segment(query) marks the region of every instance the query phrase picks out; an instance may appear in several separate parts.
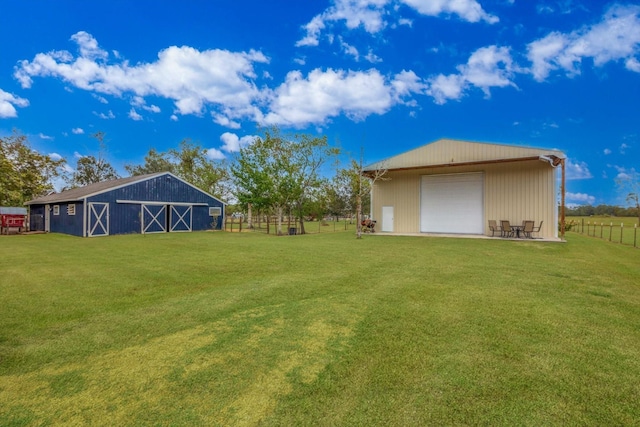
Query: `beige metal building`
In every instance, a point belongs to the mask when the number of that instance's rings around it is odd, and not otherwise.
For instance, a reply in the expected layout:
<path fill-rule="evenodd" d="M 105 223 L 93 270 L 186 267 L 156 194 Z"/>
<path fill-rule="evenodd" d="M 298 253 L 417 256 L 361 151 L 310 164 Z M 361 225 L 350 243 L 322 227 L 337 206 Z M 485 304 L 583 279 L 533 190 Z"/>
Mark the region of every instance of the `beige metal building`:
<path fill-rule="evenodd" d="M 365 167 L 364 174 L 372 177 L 376 171 L 387 170 L 383 179 L 376 180 L 373 186 L 370 217 L 377 221 L 376 231 L 398 234 L 430 233 L 473 235 L 491 235 L 487 220 L 507 220 L 519 226 L 525 220 L 534 220 L 537 227 L 542 221 L 542 229 L 534 236 L 549 239 L 557 239 L 564 234 L 558 231 L 559 217 L 558 198 L 564 207 L 564 154 L 557 150 L 474 142 L 446 139 L 442 139 Z M 559 216 L 563 217 L 563 207 Z"/>

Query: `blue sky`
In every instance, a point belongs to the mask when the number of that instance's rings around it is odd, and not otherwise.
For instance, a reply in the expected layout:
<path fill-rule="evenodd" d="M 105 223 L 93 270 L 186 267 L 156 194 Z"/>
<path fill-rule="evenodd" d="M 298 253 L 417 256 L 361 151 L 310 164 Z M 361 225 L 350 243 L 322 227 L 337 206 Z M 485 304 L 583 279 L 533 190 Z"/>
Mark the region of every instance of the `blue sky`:
<path fill-rule="evenodd" d="M 366 163 L 380 160 L 443 137 L 559 149 L 568 155 L 567 203 L 625 204 L 624 195 L 614 184 L 618 177 L 638 177 L 640 146 L 640 7 L 637 3 L 569 0 L 455 0 L 207 1 L 115 0 L 96 2 L 81 0 L 3 1 L 0 7 L 0 135 L 9 135 L 14 128 L 28 136 L 35 150 L 65 158 L 72 168 L 79 156 L 99 154 L 98 142 L 90 136 L 98 131 L 106 132 L 107 160 L 124 176 L 124 164 L 140 164 L 150 148 L 165 151 L 188 137 L 207 149 L 212 159 L 230 158 L 266 126 L 276 125 L 285 130 L 324 136 L 357 159 L 363 146 Z"/>

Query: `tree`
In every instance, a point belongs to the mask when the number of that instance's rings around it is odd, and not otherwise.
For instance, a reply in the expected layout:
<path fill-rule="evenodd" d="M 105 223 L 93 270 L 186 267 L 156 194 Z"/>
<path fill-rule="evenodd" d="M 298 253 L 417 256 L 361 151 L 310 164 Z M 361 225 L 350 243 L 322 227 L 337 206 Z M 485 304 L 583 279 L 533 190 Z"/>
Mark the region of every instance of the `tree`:
<path fill-rule="evenodd" d="M 186 181 L 216 197 L 223 198 L 229 193 L 228 185 L 229 177 L 228 171 L 224 164 L 220 165 L 215 163 L 207 157 L 206 150 L 196 143 L 192 143 L 189 139 L 185 139 L 180 144 L 179 149 L 173 149 L 169 150 L 168 154 L 173 161 L 173 172 L 178 176 Z"/>
<path fill-rule="evenodd" d="M 626 197 L 626 201 L 632 205 L 636 213 L 639 223 L 640 221 L 640 173 L 636 172 L 632 169 L 633 172 L 631 174 L 627 174 L 624 178 L 620 178 L 615 182 L 622 190 L 628 192 Z"/>
<path fill-rule="evenodd" d="M 360 239 L 362 232 L 362 215 L 363 197 L 370 197 L 371 191 L 375 183 L 379 180 L 389 180 L 390 178 L 386 176 L 388 170 L 386 166 L 385 162 L 380 162 L 367 169 L 366 172 L 363 168 L 362 161 L 363 155 L 361 150 L 360 162 L 357 164 L 358 178 L 358 190 L 356 196 L 357 219 L 356 230 L 357 239 Z"/>
<path fill-rule="evenodd" d="M 151 148 L 146 156 L 144 165 L 125 165 L 125 170 L 132 176 L 136 176 L 150 174 L 160 172 L 174 172 L 175 166 L 172 162 L 168 153 L 158 152 L 155 148 Z"/>
<path fill-rule="evenodd" d="M 148 174 L 159 172 L 170 172 L 199 188 L 219 198 L 225 198 L 229 193 L 229 174 L 224 164 L 217 164 L 208 158 L 205 149 L 185 138 L 180 144 L 179 149 L 171 149 L 166 152 L 158 152 L 155 148 L 151 148 L 145 158 L 145 163 L 141 165 L 126 165 L 125 169 L 132 176 Z"/>
<path fill-rule="evenodd" d="M 326 137 L 313 137 L 306 135 L 283 136 L 277 128 L 266 131 L 264 138 L 257 138 L 254 143 L 241 149 L 230 171 L 234 178 L 236 187 L 235 194 L 241 204 L 246 207 L 250 204 L 255 209 L 261 210 L 274 209 L 278 214 L 278 233 L 282 234 L 282 217 L 285 210 L 295 210 L 300 222 L 301 233 L 305 233 L 304 222 L 305 204 L 313 199 L 313 191 L 321 187 L 320 168 L 329 158 L 337 153 L 337 149 L 329 147 Z"/>
<path fill-rule="evenodd" d="M 358 195 L 360 194 L 361 212 L 369 209 L 370 203 L 370 184 L 369 180 L 362 180 L 361 167 L 359 163 L 352 159 L 350 163 L 349 167 L 338 170 L 332 181 L 332 187 L 329 191 L 331 205 L 331 209 L 334 214 L 349 215 L 356 215 L 357 218 Z"/>
<path fill-rule="evenodd" d="M 106 151 L 106 145 L 104 141 L 105 134 L 99 131 L 91 136 L 98 140 L 100 149 L 97 157 L 91 155 L 87 156 L 83 156 L 78 159 L 75 171 L 71 175 L 67 180 L 70 188 L 88 185 L 109 180 L 118 179 L 119 176 L 114 168 L 106 160 L 104 154 Z"/>
<path fill-rule="evenodd" d="M 41 154 L 32 149 L 26 136 L 15 133 L 8 137 L 0 137 L 0 206 L 21 206 L 27 201 L 45 195 L 54 189 L 52 180 L 61 175 L 61 167 L 65 164 L 65 159 L 54 159 L 50 156 Z"/>

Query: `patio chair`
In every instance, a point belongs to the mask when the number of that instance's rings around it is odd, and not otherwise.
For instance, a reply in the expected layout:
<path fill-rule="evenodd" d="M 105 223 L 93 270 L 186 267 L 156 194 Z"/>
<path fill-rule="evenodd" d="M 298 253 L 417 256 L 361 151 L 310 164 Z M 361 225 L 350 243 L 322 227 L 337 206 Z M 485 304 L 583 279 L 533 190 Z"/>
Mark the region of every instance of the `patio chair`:
<path fill-rule="evenodd" d="M 489 229 L 490 229 L 492 233 L 492 237 L 494 237 L 495 233 L 498 232 L 499 232 L 502 237 L 503 232 L 501 227 L 497 225 L 497 224 L 496 220 L 489 220 Z"/>
<path fill-rule="evenodd" d="M 537 227 L 534 226 L 533 230 L 531 231 L 534 233 L 539 233 L 541 229 L 543 222 L 544 221 L 541 221 L 539 226 Z"/>
<path fill-rule="evenodd" d="M 503 237 L 513 237 L 515 233 L 515 230 L 510 226 L 510 222 L 506 220 L 501 220 L 502 236 Z"/>
<path fill-rule="evenodd" d="M 522 232 L 525 238 L 533 238 L 532 233 L 534 229 L 534 221 L 526 220 L 523 223 Z"/>

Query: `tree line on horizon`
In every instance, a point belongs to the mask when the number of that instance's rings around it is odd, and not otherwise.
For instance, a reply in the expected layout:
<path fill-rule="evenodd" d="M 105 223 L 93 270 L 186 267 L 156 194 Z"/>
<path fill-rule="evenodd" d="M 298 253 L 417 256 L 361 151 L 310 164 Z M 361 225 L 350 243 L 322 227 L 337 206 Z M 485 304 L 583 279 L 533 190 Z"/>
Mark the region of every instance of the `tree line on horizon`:
<path fill-rule="evenodd" d="M 590 205 L 585 205 L 569 206 L 565 207 L 565 216 L 579 216 L 581 217 L 596 216 L 625 217 L 638 217 L 638 209 L 634 206 L 623 207 L 614 205 L 601 204 L 596 206 Z"/>

